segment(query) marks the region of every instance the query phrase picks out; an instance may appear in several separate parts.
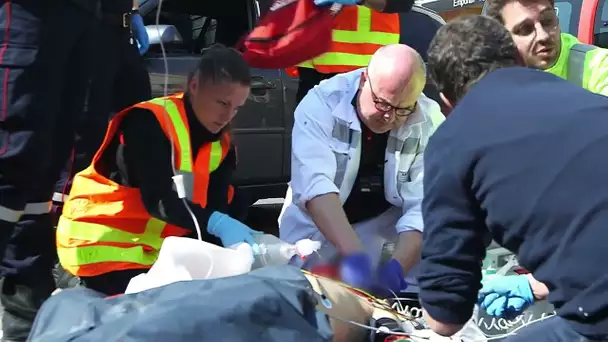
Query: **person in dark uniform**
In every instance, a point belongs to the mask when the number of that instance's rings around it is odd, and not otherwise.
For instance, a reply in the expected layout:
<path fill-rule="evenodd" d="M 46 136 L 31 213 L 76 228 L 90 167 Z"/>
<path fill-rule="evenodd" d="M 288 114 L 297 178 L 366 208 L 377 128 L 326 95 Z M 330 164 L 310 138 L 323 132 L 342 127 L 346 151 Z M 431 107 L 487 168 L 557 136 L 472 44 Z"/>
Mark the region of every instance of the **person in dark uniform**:
<path fill-rule="evenodd" d="M 0 253 L 4 255 L 0 275 L 4 277 L 0 298 L 4 308 L 3 323 L 3 341 L 25 341 L 39 306 L 56 289 L 51 271 L 56 256 L 53 226 L 50 219 L 51 200 L 58 175 L 51 172 L 53 162 L 66 160 L 70 152 L 75 126 L 83 107 L 97 39 L 99 0 L 62 0 L 50 1 L 6 0 L 0 7 L 1 34 L 0 39 L 0 67 L 1 71 L 0 122 Z"/>
<path fill-rule="evenodd" d="M 99 49 L 95 62 L 96 66 L 92 77 L 86 109 L 76 133 L 75 145 L 71 156 L 63 170 L 55 188 L 53 213 L 56 221 L 61 213 L 63 200 L 68 196 L 73 175 L 88 166 L 102 141 L 109 121 L 112 114 L 137 103 L 151 98 L 151 87 L 149 75 L 142 56 L 149 48 L 149 38 L 138 9 L 137 0 L 101 0 L 101 31 L 99 35 L 98 45 Z"/>
<path fill-rule="evenodd" d="M 57 251 L 62 267 L 71 274 L 80 278 L 84 286 L 109 295 L 123 293 L 132 277 L 147 271 L 156 259 L 162 240 L 168 236 L 185 236 L 197 238 L 199 228 L 203 240 L 228 247 L 241 242 L 256 244 L 252 236 L 257 233 L 242 223 L 249 203 L 231 182 L 237 161 L 236 152 L 231 142 L 230 123 L 249 95 L 251 78 L 249 67 L 236 50 L 220 46 L 213 46 L 205 51 L 196 72 L 190 78 L 187 92 L 143 102 L 122 111 L 112 119 L 104 141 L 89 167 L 75 176 L 74 183 L 57 228 Z"/>
<path fill-rule="evenodd" d="M 429 67 L 431 76 L 446 104 L 454 110 L 430 139 L 424 155 L 425 168 L 422 212 L 425 226 L 419 277 L 420 301 L 425 311 L 425 320 L 433 331 L 445 336 L 455 334 L 468 322 L 476 303 L 484 303 L 499 295 L 481 290 L 481 265 L 486 253 L 485 236 L 490 231 L 496 243 L 517 254 L 519 263 L 544 285 L 523 283 L 516 290 L 521 296 L 501 302 L 502 309 L 512 314 L 518 312 L 519 300 L 529 297 L 542 298 L 546 288 L 550 290 L 548 300 L 557 309 L 555 316 L 530 325 L 504 340 L 525 342 L 608 341 L 608 274 L 605 267 L 607 257 L 608 193 L 604 186 L 608 172 L 608 129 L 608 98 L 591 92 L 549 73 L 525 67 L 511 34 L 496 20 L 481 16 L 468 16 L 452 21 L 440 29 L 429 50 Z"/>

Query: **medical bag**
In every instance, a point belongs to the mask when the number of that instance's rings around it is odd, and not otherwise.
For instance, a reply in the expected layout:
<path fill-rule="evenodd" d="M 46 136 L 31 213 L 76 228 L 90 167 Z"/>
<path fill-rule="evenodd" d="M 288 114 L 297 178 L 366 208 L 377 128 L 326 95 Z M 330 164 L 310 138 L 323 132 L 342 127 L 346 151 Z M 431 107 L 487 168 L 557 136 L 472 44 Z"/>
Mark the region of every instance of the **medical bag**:
<path fill-rule="evenodd" d="M 322 54 L 329 50 L 332 39 L 333 17 L 341 9 L 341 5 L 324 6 L 320 7 L 314 4 L 313 0 L 275 0 L 268 11 L 260 20 L 254 29 L 247 35 L 243 39 L 239 45 L 245 59 L 251 67 L 270 69 L 277 69 L 288 68 Z"/>

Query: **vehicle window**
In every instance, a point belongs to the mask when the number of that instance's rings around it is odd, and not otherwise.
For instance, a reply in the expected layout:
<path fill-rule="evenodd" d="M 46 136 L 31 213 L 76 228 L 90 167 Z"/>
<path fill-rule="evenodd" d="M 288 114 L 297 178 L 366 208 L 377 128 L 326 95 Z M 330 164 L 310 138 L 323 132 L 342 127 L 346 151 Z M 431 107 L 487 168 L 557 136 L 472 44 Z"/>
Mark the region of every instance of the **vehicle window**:
<path fill-rule="evenodd" d="M 562 32 L 571 34 L 577 37 L 578 33 L 578 29 L 580 13 L 581 12 L 582 0 L 557 0 L 555 3 L 555 8 L 558 18 Z"/>
<path fill-rule="evenodd" d="M 166 46 L 167 51 L 173 53 L 199 53 L 204 49 L 215 43 L 220 43 L 227 46 L 236 46 L 242 36 L 250 30 L 248 0 L 235 0 L 220 2 L 211 2 L 196 0 L 164 0 L 160 15 L 159 24 L 167 24 L 174 25 L 182 37 L 182 42 Z M 156 23 L 156 12 L 154 11 L 143 18 L 146 25 L 152 25 Z M 151 47 L 151 52 L 160 52 L 160 46 Z"/>
<path fill-rule="evenodd" d="M 600 0 L 598 7 L 598 11 L 596 17 L 594 25 L 594 44 L 603 48 L 608 48 L 608 5 L 607 0 Z"/>

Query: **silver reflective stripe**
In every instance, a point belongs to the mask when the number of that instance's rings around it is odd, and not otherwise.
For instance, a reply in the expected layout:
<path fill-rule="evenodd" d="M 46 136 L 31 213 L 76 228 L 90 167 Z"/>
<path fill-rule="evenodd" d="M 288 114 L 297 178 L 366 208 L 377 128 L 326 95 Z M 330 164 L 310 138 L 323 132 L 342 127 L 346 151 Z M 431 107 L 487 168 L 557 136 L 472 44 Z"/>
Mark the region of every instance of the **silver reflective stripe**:
<path fill-rule="evenodd" d="M 409 137 L 404 140 L 401 140 L 393 136 L 389 136 L 387 143 L 387 152 L 392 153 L 398 152 L 402 154 L 415 154 L 419 148 L 420 142 L 420 138 L 415 138 Z"/>
<path fill-rule="evenodd" d="M 39 215 L 46 214 L 50 212 L 52 207 L 52 201 L 48 201 L 50 202 L 27 203 L 24 210 L 24 214 L 27 215 Z"/>
<path fill-rule="evenodd" d="M 336 170 L 336 174 L 334 178 L 334 184 L 340 189 L 341 186 L 345 176 L 346 171 L 346 167 L 349 159 L 349 154 L 345 153 L 341 153 L 335 152 L 334 153 L 336 160 L 337 169 Z"/>
<path fill-rule="evenodd" d="M 403 160 L 408 159 L 413 161 L 417 153 L 421 147 L 421 138 L 407 137 L 404 141 L 392 136 L 389 136 L 387 143 L 387 151 L 390 153 L 400 153 L 400 162 L 399 167 L 403 166 Z M 400 193 L 402 188 L 405 183 L 410 181 L 409 176 L 409 163 L 404 163 L 408 165 L 408 170 L 397 169 L 397 192 Z"/>
<path fill-rule="evenodd" d="M 68 199 L 68 195 L 64 195 L 63 193 L 56 192 L 53 194 L 52 201 L 55 202 L 63 203 L 66 202 Z"/>
<path fill-rule="evenodd" d="M 183 176 L 183 182 L 184 188 L 186 192 L 186 198 L 191 201 L 193 201 L 193 197 L 194 179 L 193 173 L 185 171 L 177 171 L 177 174 Z"/>
<path fill-rule="evenodd" d="M 334 118 L 335 122 L 332 132 L 332 137 L 337 140 L 343 143 L 348 144 L 350 149 L 354 149 L 359 145 L 361 137 L 361 133 L 358 131 L 350 129 L 349 122 L 343 120 L 338 118 Z M 344 179 L 347 167 L 348 160 L 350 159 L 349 153 L 342 153 L 334 151 L 337 166 L 336 170 L 336 174 L 334 178 L 334 182 L 337 187 L 340 188 Z"/>
<path fill-rule="evenodd" d="M 583 85 L 585 66 L 586 53 L 597 48 L 596 46 L 584 44 L 575 44 L 571 49 L 569 54 L 568 61 L 567 80 L 572 83 L 582 87 Z"/>
<path fill-rule="evenodd" d="M 0 207 L 0 220 L 8 222 L 16 222 L 20 219 L 24 212 L 24 211 L 15 210 L 1 206 Z"/>
<path fill-rule="evenodd" d="M 351 130 L 349 126 L 349 123 L 343 120 L 336 118 L 334 118 L 335 122 L 332 132 L 332 137 L 344 143 L 349 144 L 350 142 L 350 132 Z"/>

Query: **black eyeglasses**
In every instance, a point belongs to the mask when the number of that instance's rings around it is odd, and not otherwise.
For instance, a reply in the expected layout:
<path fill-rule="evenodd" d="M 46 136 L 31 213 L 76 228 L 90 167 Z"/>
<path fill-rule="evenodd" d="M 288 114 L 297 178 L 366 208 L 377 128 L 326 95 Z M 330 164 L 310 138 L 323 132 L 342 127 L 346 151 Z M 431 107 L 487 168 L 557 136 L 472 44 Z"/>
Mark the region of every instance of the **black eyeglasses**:
<path fill-rule="evenodd" d="M 406 107 L 397 107 L 378 97 L 373 90 L 371 83 L 372 83 L 368 74 L 367 78 L 375 107 L 379 111 L 385 113 L 393 111 L 396 116 L 403 117 L 409 116 L 411 114 L 416 110 L 417 106 L 417 102 L 416 102 L 410 106 Z"/>

